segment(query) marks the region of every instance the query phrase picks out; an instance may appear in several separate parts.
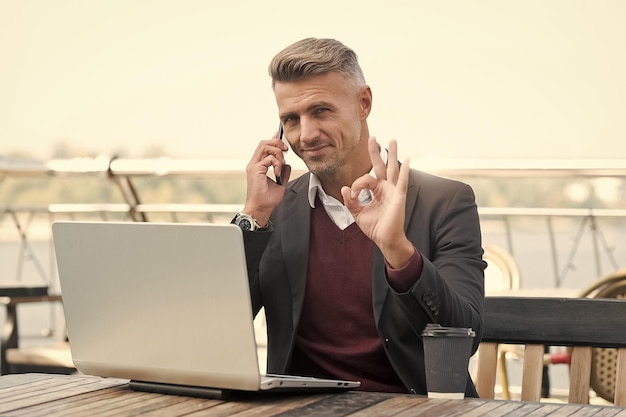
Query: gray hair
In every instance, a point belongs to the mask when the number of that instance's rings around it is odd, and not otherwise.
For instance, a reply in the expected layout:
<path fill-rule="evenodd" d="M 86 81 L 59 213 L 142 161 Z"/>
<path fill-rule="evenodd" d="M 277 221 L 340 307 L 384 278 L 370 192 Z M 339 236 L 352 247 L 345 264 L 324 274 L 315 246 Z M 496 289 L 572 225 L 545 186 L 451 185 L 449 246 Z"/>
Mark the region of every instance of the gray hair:
<path fill-rule="evenodd" d="M 359 86 L 365 85 L 365 80 L 355 52 L 337 40 L 329 39 L 306 38 L 286 47 L 273 58 L 269 66 L 269 73 L 272 79 L 272 89 L 277 82 L 292 82 L 299 81 L 308 77 L 336 71 Z"/>

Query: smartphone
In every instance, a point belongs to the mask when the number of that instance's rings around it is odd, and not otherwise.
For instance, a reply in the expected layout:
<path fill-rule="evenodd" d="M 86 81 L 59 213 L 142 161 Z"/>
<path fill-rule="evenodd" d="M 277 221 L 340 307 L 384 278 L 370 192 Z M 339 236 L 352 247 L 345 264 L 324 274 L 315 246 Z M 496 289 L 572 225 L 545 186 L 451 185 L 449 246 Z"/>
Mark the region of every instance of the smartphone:
<path fill-rule="evenodd" d="M 284 129 L 282 123 L 279 123 L 278 134 L 278 138 L 284 142 L 288 147 L 289 145 L 284 136 Z M 280 176 L 276 176 L 276 183 L 279 185 L 283 185 L 285 179 L 285 175 L 286 171 L 283 165 L 283 169 L 281 170 L 281 174 Z"/>

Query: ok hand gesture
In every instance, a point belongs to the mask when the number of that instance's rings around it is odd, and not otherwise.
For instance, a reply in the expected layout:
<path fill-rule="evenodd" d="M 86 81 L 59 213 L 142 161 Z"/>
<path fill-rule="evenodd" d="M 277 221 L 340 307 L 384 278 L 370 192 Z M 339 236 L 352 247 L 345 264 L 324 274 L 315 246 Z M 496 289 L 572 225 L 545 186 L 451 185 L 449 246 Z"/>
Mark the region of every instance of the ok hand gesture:
<path fill-rule="evenodd" d="M 369 137 L 368 148 L 375 176 L 367 174 L 355 180 L 350 187 L 344 186 L 341 191 L 344 203 L 350 211 L 361 229 L 380 249 L 388 263 L 394 268 L 401 268 L 407 264 L 414 252 L 414 248 L 404 232 L 405 206 L 409 172 L 409 160 L 407 159 L 400 165 L 397 158 L 397 144 L 395 140 L 390 141 L 387 165 L 383 162 L 375 137 Z M 372 199 L 364 205 L 357 198 L 363 189 L 371 192 Z"/>

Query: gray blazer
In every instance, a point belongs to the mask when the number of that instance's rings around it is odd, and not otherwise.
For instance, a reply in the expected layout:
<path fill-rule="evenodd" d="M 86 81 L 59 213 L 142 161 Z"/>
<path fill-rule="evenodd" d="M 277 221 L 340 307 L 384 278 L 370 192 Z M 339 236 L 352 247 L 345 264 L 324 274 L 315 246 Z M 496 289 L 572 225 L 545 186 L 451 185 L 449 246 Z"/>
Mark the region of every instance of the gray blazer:
<path fill-rule="evenodd" d="M 375 245 L 373 256 L 373 307 L 377 329 L 390 362 L 410 393 L 426 394 L 425 374 L 421 333 L 427 323 L 439 323 L 445 326 L 471 327 L 476 333 L 473 349 L 475 351 L 481 339 L 481 316 L 484 299 L 484 269 L 486 265 L 482 258 L 481 232 L 474 193 L 468 185 L 411 169 L 407 194 L 405 229 L 408 238 L 421 253 L 424 260 L 423 271 L 416 284 L 406 293 L 397 293 L 387 283 L 383 256 Z M 268 329 L 268 373 L 285 373 L 288 369 L 303 301 L 307 268 L 311 210 L 308 199 L 308 174 L 289 183 L 282 202 L 274 211 L 271 218 L 273 232 L 244 232 L 244 239 L 254 315 L 264 306 Z M 468 377 L 467 396 L 477 396 L 473 383 Z"/>

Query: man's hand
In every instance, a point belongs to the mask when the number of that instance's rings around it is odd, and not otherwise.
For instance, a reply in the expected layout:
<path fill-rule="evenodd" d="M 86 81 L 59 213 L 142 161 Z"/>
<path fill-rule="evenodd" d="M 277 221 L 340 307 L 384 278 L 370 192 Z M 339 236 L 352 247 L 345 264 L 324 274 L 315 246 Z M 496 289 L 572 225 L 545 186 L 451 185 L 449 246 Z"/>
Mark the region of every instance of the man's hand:
<path fill-rule="evenodd" d="M 285 163 L 284 154 L 289 148 L 275 135 L 272 139 L 261 141 L 257 147 L 250 161 L 246 167 L 247 187 L 247 193 L 243 212 L 252 215 L 261 226 L 265 226 L 268 222 L 273 209 L 279 204 L 283 197 L 285 190 L 285 186 L 289 179 L 291 171 L 291 167 Z M 279 176 L 283 170 L 284 178 L 284 185 L 280 186 L 266 175 L 270 167 L 273 167 L 274 173 Z"/>
<path fill-rule="evenodd" d="M 344 186 L 341 190 L 345 205 L 350 211 L 361 229 L 380 249 L 388 263 L 394 268 L 402 268 L 408 263 L 414 252 L 413 244 L 408 240 L 404 231 L 405 207 L 409 170 L 409 162 L 407 158 L 400 167 L 397 157 L 397 144 L 395 140 L 390 140 L 387 167 L 382 159 L 375 137 L 369 137 L 368 148 L 376 178 L 368 174 L 357 179 L 350 187 Z M 362 189 L 369 189 L 372 194 L 372 200 L 364 206 L 360 202 L 358 197 Z"/>

